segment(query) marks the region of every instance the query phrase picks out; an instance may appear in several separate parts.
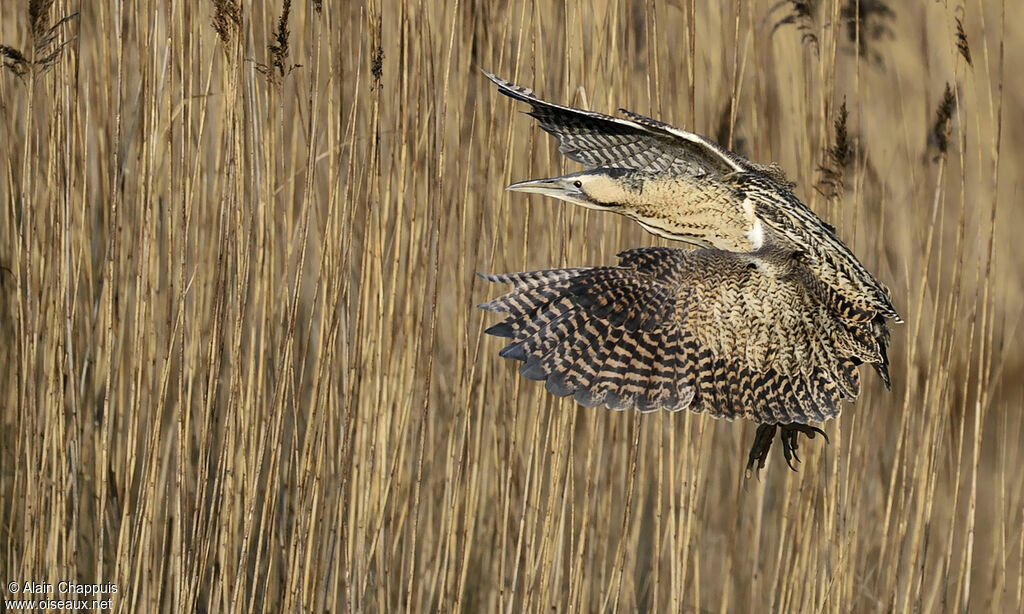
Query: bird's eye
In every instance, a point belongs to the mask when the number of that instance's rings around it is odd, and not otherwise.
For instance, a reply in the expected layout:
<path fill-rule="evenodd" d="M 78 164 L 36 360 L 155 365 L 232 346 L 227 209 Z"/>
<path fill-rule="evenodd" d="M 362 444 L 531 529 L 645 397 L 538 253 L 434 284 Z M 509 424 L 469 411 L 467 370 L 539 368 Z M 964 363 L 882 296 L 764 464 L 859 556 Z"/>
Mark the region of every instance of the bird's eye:
<path fill-rule="evenodd" d="M 574 187 L 579 188 L 583 187 L 582 186 L 582 182 L 579 180 L 577 180 L 573 182 Z"/>

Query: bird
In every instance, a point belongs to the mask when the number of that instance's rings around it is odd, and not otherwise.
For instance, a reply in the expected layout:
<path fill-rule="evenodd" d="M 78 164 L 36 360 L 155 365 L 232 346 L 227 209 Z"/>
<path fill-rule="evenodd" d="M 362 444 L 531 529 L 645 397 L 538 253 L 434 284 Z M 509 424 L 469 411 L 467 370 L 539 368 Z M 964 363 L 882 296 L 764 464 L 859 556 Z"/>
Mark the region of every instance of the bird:
<path fill-rule="evenodd" d="M 756 164 L 707 138 L 621 108 L 617 117 L 543 101 L 532 91 L 483 70 L 501 94 L 532 106 L 528 114 L 558 141 L 560 154 L 583 165 L 584 170 L 555 177 L 513 183 L 506 190 L 544 195 L 590 209 L 615 213 L 633 220 L 649 232 L 687 247 L 642 247 L 620 252 L 616 265 L 555 269 L 505 274 L 480 274 L 487 281 L 511 286 L 506 293 L 478 307 L 505 317 L 484 332 L 508 341 L 498 355 L 521 362 L 520 375 L 544 382 L 548 392 L 587 407 L 605 406 L 613 410 L 688 410 L 730 420 L 745 418 L 759 424 L 745 465 L 747 477 L 763 469 L 777 432 L 788 467 L 795 470 L 800 435 L 828 439 L 826 432 L 811 422 L 824 423 L 861 394 L 860 365 L 870 364 L 888 390 L 890 323 L 902 323 L 888 288 L 872 275 L 841 240 L 833 226 L 823 221 L 794 194 L 794 186 L 776 164 Z"/>

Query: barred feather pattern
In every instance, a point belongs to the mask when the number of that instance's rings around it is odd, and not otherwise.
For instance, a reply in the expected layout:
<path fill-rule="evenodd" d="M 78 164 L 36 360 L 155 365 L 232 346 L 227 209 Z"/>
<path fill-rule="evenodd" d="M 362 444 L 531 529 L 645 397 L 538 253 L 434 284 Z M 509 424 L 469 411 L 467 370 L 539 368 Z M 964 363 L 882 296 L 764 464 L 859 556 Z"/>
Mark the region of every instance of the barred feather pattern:
<path fill-rule="evenodd" d="M 892 304 L 890 291 L 868 271 L 837 235 L 834 228 L 822 221 L 786 187 L 759 173 L 742 173 L 725 178 L 725 182 L 737 190 L 740 195 L 754 203 L 757 215 L 776 240 L 783 241 L 804 254 L 805 263 L 815 275 L 830 304 L 838 317 L 864 321 L 880 317 L 901 323 L 902 319 Z"/>
<path fill-rule="evenodd" d="M 485 332 L 510 340 L 499 355 L 522 362 L 520 372 L 525 378 L 545 381 L 547 391 L 589 407 L 604 405 L 613 410 L 690 410 L 728 419 L 745 418 L 764 423 L 821 422 L 838 414 L 841 401 L 856 399 L 860 390 L 858 364 L 883 362 L 888 338 L 869 323 L 838 320 L 805 282 L 813 277 L 793 253 L 771 248 L 747 254 L 707 249 L 640 248 L 621 253 L 619 265 L 481 276 L 488 281 L 512 285 L 511 291 L 479 307 L 507 316 Z"/>
<path fill-rule="evenodd" d="M 529 115 L 539 120 L 541 128 L 558 139 L 560 152 L 567 157 L 582 164 L 589 169 L 601 167 L 643 169 L 693 176 L 709 174 L 720 175 L 740 171 L 755 170 L 759 167 L 702 136 L 677 129 L 661 121 L 622 109 L 625 118 L 558 105 L 539 99 L 532 90 L 514 84 L 484 71 L 504 95 L 532 105 Z"/>
<path fill-rule="evenodd" d="M 873 321 L 883 328 L 887 319 L 903 322 L 892 304 L 889 290 L 868 271 L 838 237 L 834 229 L 819 218 L 792 193 L 792 186 L 778 167 L 755 164 L 702 136 L 681 130 L 661 121 L 620 109 L 626 117 L 621 118 L 559 105 L 541 100 L 531 90 L 504 80 L 484 71 L 504 95 L 531 105 L 530 115 L 539 120 L 540 126 L 558 139 L 560 151 L 569 158 L 582 163 L 588 168 L 624 168 L 664 174 L 685 188 L 718 184 L 736 193 L 736 205 L 739 209 L 745 201 L 752 205 L 766 232 L 766 240 L 779 242 L 785 248 L 804 254 L 806 266 L 817 276 L 817 289 L 838 317 L 863 322 Z M 722 196 L 712 196 L 716 190 L 706 190 L 700 197 L 720 200 Z M 693 203 L 680 199 L 679 208 L 692 207 Z M 727 234 L 731 229 L 723 225 L 722 234 Z M 880 371 L 887 383 L 887 375 Z"/>

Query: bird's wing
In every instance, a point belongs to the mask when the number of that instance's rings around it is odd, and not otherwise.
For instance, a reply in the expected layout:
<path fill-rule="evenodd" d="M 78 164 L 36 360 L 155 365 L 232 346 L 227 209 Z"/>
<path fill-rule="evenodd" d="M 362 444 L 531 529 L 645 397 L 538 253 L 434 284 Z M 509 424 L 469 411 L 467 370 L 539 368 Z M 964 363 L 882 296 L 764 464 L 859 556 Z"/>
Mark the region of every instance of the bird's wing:
<path fill-rule="evenodd" d="M 800 275 L 786 273 L 786 262 L 709 249 L 644 248 L 621 253 L 619 266 L 555 270 L 482 276 L 489 281 L 512 284 L 512 291 L 480 307 L 508 317 L 485 332 L 511 340 L 500 355 L 524 362 L 519 371 L 528 379 L 545 380 L 547 390 L 558 396 L 572 396 L 584 406 L 605 405 L 612 409 L 691 409 L 730 419 L 742 417 L 765 423 L 823 421 L 838 414 L 841 400 L 856 398 L 860 388 L 857 364 L 881 360 L 880 348 L 851 334 L 805 286 Z"/>
<path fill-rule="evenodd" d="M 541 128 L 558 139 L 560 152 L 569 158 L 584 164 L 585 168 L 609 167 L 671 172 L 693 175 L 714 174 L 722 175 L 734 172 L 757 170 L 750 162 L 701 136 L 678 129 L 657 120 L 621 109 L 628 118 L 621 118 L 549 103 L 538 98 L 532 90 L 515 85 L 488 72 L 483 71 L 498 87 L 501 93 L 532 106 L 531 116 L 539 120 Z"/>

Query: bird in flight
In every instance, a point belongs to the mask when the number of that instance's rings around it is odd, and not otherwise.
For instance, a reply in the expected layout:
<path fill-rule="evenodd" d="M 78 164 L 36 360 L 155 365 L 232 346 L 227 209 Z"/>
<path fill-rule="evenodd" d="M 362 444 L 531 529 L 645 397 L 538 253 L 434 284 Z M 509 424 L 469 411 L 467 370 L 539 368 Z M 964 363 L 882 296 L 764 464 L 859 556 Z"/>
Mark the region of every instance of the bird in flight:
<path fill-rule="evenodd" d="M 484 71 L 502 94 L 530 105 L 540 127 L 558 140 L 561 154 L 584 165 L 583 171 L 557 177 L 514 183 L 507 190 L 542 194 L 592 209 L 624 215 L 658 236 L 690 244 L 696 248 L 637 248 L 620 253 L 618 265 L 482 275 L 488 281 L 511 285 L 509 292 L 479 307 L 506 316 L 485 332 L 509 340 L 499 356 L 522 361 L 520 372 L 525 378 L 544 381 L 547 391 L 589 407 L 604 405 L 613 410 L 689 410 L 727 419 L 745 418 L 760 423 L 748 456 L 747 473 L 763 468 L 777 431 L 788 466 L 797 460 L 798 434 L 828 436 L 811 422 L 823 422 L 838 415 L 842 402 L 856 399 L 860 391 L 859 365 L 869 363 L 889 389 L 888 357 L 889 321 L 902 322 L 892 304 L 890 291 L 860 263 L 831 227 L 800 201 L 778 167 L 755 164 L 705 138 L 623 109 L 619 117 L 548 103 L 530 91 Z"/>

